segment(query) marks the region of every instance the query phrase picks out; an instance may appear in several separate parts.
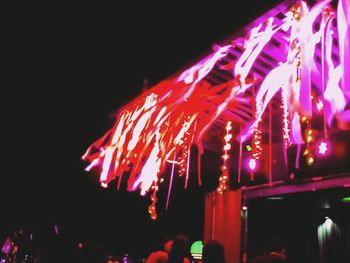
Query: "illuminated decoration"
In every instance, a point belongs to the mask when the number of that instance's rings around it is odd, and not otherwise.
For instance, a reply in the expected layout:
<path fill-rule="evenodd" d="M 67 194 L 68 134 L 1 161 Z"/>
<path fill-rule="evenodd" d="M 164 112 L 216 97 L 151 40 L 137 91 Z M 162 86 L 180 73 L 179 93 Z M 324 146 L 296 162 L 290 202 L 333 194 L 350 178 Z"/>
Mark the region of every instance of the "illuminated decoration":
<path fill-rule="evenodd" d="M 317 144 L 317 150 L 318 156 L 325 156 L 329 155 L 330 151 L 330 146 L 329 141 L 322 139 L 324 140 L 320 140 Z"/>
<path fill-rule="evenodd" d="M 313 165 L 314 161 L 314 144 L 313 144 L 315 140 L 315 131 L 311 128 L 311 124 L 309 120 L 308 119 L 304 119 L 304 121 L 306 124 L 306 128 L 304 132 L 304 137 L 303 137 L 306 143 L 306 148 L 303 154 L 305 156 L 306 164 L 310 166 Z"/>
<path fill-rule="evenodd" d="M 341 238 L 341 232 L 339 227 L 332 219 L 327 216 L 326 216 L 324 222 L 317 227 L 317 234 L 318 240 L 319 254 L 321 261 L 321 262 L 325 262 L 326 256 L 327 256 L 326 249 L 328 245 L 329 247 L 329 242 L 332 242 L 332 244 L 337 244 Z"/>
<path fill-rule="evenodd" d="M 255 171 L 256 167 L 257 167 L 256 160 L 257 159 L 251 158 L 250 157 L 248 164 L 249 169 L 253 171 Z"/>
<path fill-rule="evenodd" d="M 201 260 L 202 258 L 203 242 L 201 240 L 197 241 L 193 242 L 193 243 L 190 248 L 190 252 L 193 258 L 197 260 Z"/>
<path fill-rule="evenodd" d="M 259 160 L 261 158 L 262 154 L 262 131 L 260 130 L 259 123 L 261 123 L 261 119 L 260 119 L 255 128 L 254 133 L 252 144 L 252 155 L 255 160 Z M 257 117 L 257 114 L 256 115 Z"/>
<path fill-rule="evenodd" d="M 156 194 L 158 190 L 158 186 L 157 185 L 153 185 L 155 186 L 152 186 L 153 192 L 150 198 L 152 202 L 148 209 L 148 211 L 152 220 L 153 220 L 157 219 L 158 215 L 157 217 L 156 205 L 155 205 L 157 201 L 157 199 Z"/>
<path fill-rule="evenodd" d="M 259 126 L 266 110 L 278 93 L 281 97 L 281 118 L 285 160 L 287 149 L 292 145 L 298 145 L 297 168 L 301 146 L 307 144 L 304 154 L 307 164 L 313 165 L 317 130 L 311 128 L 311 123 L 316 115 L 323 111 L 326 127 L 338 125 L 344 127 L 350 125 L 350 58 L 349 1 L 338 0 L 337 10 L 333 10 L 329 0 L 317 1 L 311 8 L 305 1 L 299 1 L 292 5 L 278 11 L 282 18 L 265 16 L 248 25 L 246 37 L 236 36 L 230 44 L 216 45 L 213 52 L 191 67 L 160 82 L 149 89 L 119 110 L 114 126 L 90 146 L 82 157 L 87 163 L 86 171 L 94 170 L 98 172 L 101 185 L 106 188 L 111 181 L 117 179 L 119 190 L 123 177 L 127 175 L 127 191 L 140 191 L 141 195 L 155 195 L 154 187 L 157 187 L 168 165 L 176 166 L 178 173 L 172 175 L 186 176 L 185 183 L 186 188 L 189 175 L 190 150 L 192 146 L 196 146 L 198 151 L 198 184 L 201 185 L 201 157 L 204 151 L 203 143 L 210 128 L 227 112 L 239 112 L 244 118 L 232 120 L 232 128 L 240 127 L 240 132 L 235 138 L 242 144 L 252 137 L 252 149 L 256 158 L 264 153 L 261 144 L 261 135 L 265 130 Z M 260 74 L 257 68 L 261 67 L 260 61 L 267 61 L 262 55 L 267 50 L 273 49 L 277 38 L 282 45 L 270 53 L 269 69 Z M 211 75 L 219 68 L 230 76 L 220 82 L 210 81 Z M 252 111 L 248 113 L 241 110 L 240 106 L 255 103 Z M 222 176 L 228 173 L 227 168 L 225 164 L 221 168 Z M 234 53 L 236 58 L 233 62 L 229 55 Z M 222 65 L 224 60 L 229 60 L 228 64 Z M 323 137 L 327 139 L 326 128 Z M 218 184 L 224 185 L 224 179 Z M 229 156 L 224 154 L 224 161 Z M 150 210 L 155 209 L 155 202 Z M 151 212 L 154 218 L 156 213 Z"/>
<path fill-rule="evenodd" d="M 266 198 L 266 199 L 271 200 L 283 200 L 284 198 L 280 196 L 274 196 L 270 197 Z"/>
<path fill-rule="evenodd" d="M 312 156 L 311 154 L 306 156 L 306 161 L 307 165 L 311 166 L 312 164 L 313 166 L 314 160 L 313 154 Z"/>
<path fill-rule="evenodd" d="M 350 203 L 350 195 L 349 197 L 345 197 L 340 200 L 345 203 Z"/>
<path fill-rule="evenodd" d="M 54 231 L 57 236 L 59 233 L 59 229 L 57 225 L 54 225 Z"/>
<path fill-rule="evenodd" d="M 256 172 L 258 168 L 259 164 L 259 160 L 257 160 L 253 157 L 249 157 L 245 162 L 246 162 L 246 168 L 249 172 L 249 176 L 251 181 L 254 181 L 254 172 Z"/>
<path fill-rule="evenodd" d="M 227 161 L 229 158 L 228 152 L 231 148 L 230 140 L 232 139 L 232 135 L 230 131 L 232 130 L 231 121 L 228 121 L 226 125 L 226 134 L 224 138 L 225 144 L 223 148 L 224 152 L 222 156 L 223 162 L 222 166 L 221 167 L 221 175 L 219 178 L 219 184 L 217 188 L 217 191 L 221 194 L 225 191 L 227 190 L 229 181 L 229 173 L 227 163 Z"/>

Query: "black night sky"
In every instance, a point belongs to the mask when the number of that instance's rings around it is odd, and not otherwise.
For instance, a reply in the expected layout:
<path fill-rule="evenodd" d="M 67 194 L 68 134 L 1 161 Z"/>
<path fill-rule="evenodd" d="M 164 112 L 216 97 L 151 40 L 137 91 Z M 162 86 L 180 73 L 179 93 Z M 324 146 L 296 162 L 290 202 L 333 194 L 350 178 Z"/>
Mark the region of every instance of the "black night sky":
<path fill-rule="evenodd" d="M 4 25 L 6 33 L 3 38 L 8 44 L 6 66 L 6 75 L 10 81 L 2 88 L 11 98 L 3 112 L 4 118 L 2 128 L 7 133 L 3 137 L 3 150 L 1 185 L 1 241 L 13 226 L 37 229 L 45 225 L 58 224 L 73 238 L 102 244 L 112 253 L 144 253 L 161 234 L 184 232 L 193 240 L 202 238 L 203 218 L 203 200 L 205 188 L 200 188 L 194 183 L 185 191 L 180 183 L 174 190 L 169 210 L 164 212 L 164 201 L 159 201 L 159 221 L 150 221 L 147 211 L 150 199 L 141 197 L 137 193 L 119 192 L 112 186 L 106 190 L 99 187 L 97 174 L 84 172 L 85 165 L 80 158 L 90 144 L 113 125 L 115 111 L 142 92 L 143 79 L 147 79 L 150 86 L 180 70 L 210 52 L 212 45 L 222 40 L 280 1 L 239 1 L 222 1 L 190 3 L 175 2 L 158 4 L 147 2 L 123 4 L 119 1 L 113 6 L 102 3 L 57 5 L 14 8 L 5 20 Z"/>

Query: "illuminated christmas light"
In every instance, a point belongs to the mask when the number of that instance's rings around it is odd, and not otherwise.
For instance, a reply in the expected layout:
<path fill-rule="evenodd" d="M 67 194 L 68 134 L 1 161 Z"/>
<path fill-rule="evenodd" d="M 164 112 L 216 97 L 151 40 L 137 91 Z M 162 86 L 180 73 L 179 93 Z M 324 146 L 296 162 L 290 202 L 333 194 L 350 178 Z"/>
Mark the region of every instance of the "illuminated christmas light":
<path fill-rule="evenodd" d="M 316 155 L 319 157 L 325 157 L 329 155 L 331 151 L 331 145 L 329 141 L 325 139 L 319 139 L 315 144 L 316 151 Z"/>
<path fill-rule="evenodd" d="M 227 161 L 229 158 L 228 152 L 231 148 L 230 139 L 231 141 L 232 135 L 230 132 L 232 129 L 232 122 L 228 121 L 226 125 L 226 134 L 224 137 L 225 144 L 223 148 L 224 153 L 223 153 L 222 157 L 223 161 L 223 165 L 221 167 L 221 175 L 219 178 L 219 184 L 217 188 L 217 191 L 221 194 L 225 191 L 227 190 L 228 186 L 229 178 L 229 174 L 227 165 Z"/>
<path fill-rule="evenodd" d="M 157 213 L 156 209 L 156 205 L 157 199 L 156 194 L 158 190 L 158 186 L 156 185 L 152 186 L 153 193 L 150 197 L 150 198 L 152 202 L 150 206 L 149 204 L 148 211 L 152 220 L 156 220 L 158 216 Z"/>
<path fill-rule="evenodd" d="M 312 155 L 308 155 L 306 158 L 306 161 L 307 165 L 311 166 L 314 162 L 314 157 Z"/>
<path fill-rule="evenodd" d="M 250 158 L 248 162 L 248 166 L 251 171 L 255 171 L 257 167 L 257 160 L 253 158 Z"/>
<path fill-rule="evenodd" d="M 320 154 L 325 155 L 327 153 L 328 149 L 327 143 L 325 142 L 321 142 L 319 146 L 318 145 L 318 150 Z"/>
<path fill-rule="evenodd" d="M 101 174 L 99 179 L 102 187 L 107 187 L 112 180 L 118 177 L 118 190 L 122 176 L 128 176 L 127 191 L 140 191 L 140 195 L 155 194 L 153 189 L 163 178 L 163 173 L 169 163 L 176 165 L 180 176 L 186 174 L 186 183 L 188 179 L 190 149 L 193 144 L 198 145 L 198 167 L 203 151 L 202 140 L 209 129 L 227 109 L 234 112 L 236 105 L 247 100 L 247 96 L 254 96 L 251 101 L 255 100 L 256 111 L 253 116 L 249 115 L 247 123 L 239 123 L 243 130 L 236 138 L 242 143 L 253 135 L 251 147 L 246 147 L 248 151 L 252 150 L 256 169 L 257 161 L 263 153 L 261 141 L 263 125 L 259 125 L 267 108 L 277 93 L 282 92 L 282 112 L 284 151 L 292 144 L 306 144 L 304 155 L 309 166 L 314 162 L 314 154 L 327 155 L 330 151 L 330 143 L 316 144 L 317 130 L 310 129 L 313 118 L 313 107 L 323 111 L 328 127 L 337 117 L 337 125 L 346 125 L 350 122 L 348 104 L 350 100 L 350 84 L 348 47 L 349 17 L 346 12 L 350 9 L 348 1 L 339 1 L 336 13 L 328 1 L 318 1 L 311 9 L 303 0 L 285 12 L 283 20 L 275 20 L 271 17 L 262 21 L 256 20 L 255 27 L 249 29 L 246 36 L 234 39 L 231 45 L 216 46 L 213 52 L 190 68 L 175 76 L 160 82 L 120 109 L 114 126 L 90 146 L 82 158 L 88 163 L 85 171 L 98 170 Z M 269 69 L 265 77 L 258 80 L 254 73 L 254 65 L 264 49 L 276 35 L 281 36 L 279 31 L 283 31 L 283 38 L 285 42 L 285 51 L 275 55 L 277 62 L 274 68 Z M 223 70 L 230 70 L 233 78 L 216 86 L 207 81 L 206 77 L 230 53 L 232 48 L 241 48 L 241 54 L 237 54 L 237 59 Z M 229 132 L 236 123 L 231 123 L 230 128 L 227 132 L 223 149 L 219 190 L 227 189 L 229 152 L 231 148 Z M 321 62 L 316 63 L 315 52 L 321 51 Z M 149 209 L 155 218 L 155 202 Z M 339 59 L 335 61 L 332 55 L 335 51 L 339 53 Z M 208 108 L 208 101 L 215 106 Z M 257 92 L 249 92 L 252 86 Z M 315 28 L 316 21 L 320 26 Z M 200 183 L 200 168 L 198 177 Z"/>

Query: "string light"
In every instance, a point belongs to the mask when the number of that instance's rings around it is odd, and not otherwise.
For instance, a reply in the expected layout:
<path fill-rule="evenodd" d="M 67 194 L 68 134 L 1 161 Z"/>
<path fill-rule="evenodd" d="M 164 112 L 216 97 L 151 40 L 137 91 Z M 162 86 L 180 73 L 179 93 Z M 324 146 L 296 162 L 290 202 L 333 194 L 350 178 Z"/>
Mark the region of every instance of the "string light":
<path fill-rule="evenodd" d="M 306 164 L 310 166 L 313 165 L 314 161 L 314 157 L 313 152 L 314 148 L 313 143 L 315 140 L 315 131 L 311 129 L 311 125 L 310 121 L 306 118 L 302 118 L 302 124 L 306 127 L 304 133 L 304 139 L 306 143 L 306 148 L 304 151 L 303 155 L 305 156 L 306 160 Z"/>
<path fill-rule="evenodd" d="M 346 29 L 344 22 L 347 6 L 338 5 L 338 9 L 335 13 L 328 1 L 321 1 L 310 10 L 305 2 L 297 3 L 284 13 L 285 17 L 277 23 L 270 17 L 266 23 L 259 23 L 248 31 L 247 37 L 233 40 L 234 45 L 216 46 L 214 52 L 180 74 L 160 82 L 126 105 L 119 112 L 114 126 L 89 147 L 81 159 L 89 163 L 85 170 L 97 169 L 100 173 L 100 183 L 105 188 L 113 179 L 118 178 L 118 190 L 123 176 L 127 176 L 127 191 L 140 190 L 141 195 L 152 193 L 149 209 L 152 218 L 156 218 L 156 188 L 169 162 L 178 165 L 180 176 L 186 174 L 186 188 L 189 171 L 190 149 L 194 142 L 198 147 L 198 183 L 201 184 L 201 156 L 203 152 L 203 142 L 205 133 L 227 109 L 233 110 L 249 97 L 256 100 L 256 114 L 252 116 L 253 121 L 241 128 L 238 138 L 241 145 L 253 135 L 251 147 L 252 157 L 256 162 L 262 155 L 262 132 L 259 126 L 266 108 L 278 92 L 282 89 L 282 124 L 285 162 L 288 167 L 287 150 L 291 143 L 298 144 L 299 150 L 303 142 L 300 137 L 307 143 L 304 155 L 307 165 L 312 165 L 315 159 L 313 155 L 326 154 L 330 152 L 330 144 L 317 145 L 316 140 L 318 131 L 311 128 L 310 124 L 314 106 L 319 112 L 324 114 L 324 139 L 328 139 L 326 125 L 331 126 L 335 117 L 338 128 L 347 125 L 346 110 L 349 99 L 346 95 L 349 90 L 345 80 L 345 66 L 350 60 L 343 51 L 346 40 Z M 277 65 L 270 69 L 264 78 L 259 80 L 254 76 L 251 81 L 249 75 L 253 70 L 256 61 L 276 34 L 280 35 L 280 29 L 284 32 L 288 47 L 287 53 L 276 54 Z M 233 70 L 233 79 L 215 86 L 206 80 L 206 76 L 230 53 L 230 48 L 240 47 L 241 53 L 234 62 L 229 63 L 230 67 L 222 70 Z M 218 189 L 221 192 L 227 189 L 229 176 L 227 163 L 231 146 L 226 138 L 222 156 L 221 174 Z M 333 59 L 335 38 L 338 42 L 335 51 L 339 56 L 338 60 Z M 319 61 L 315 59 L 319 54 L 321 48 L 321 70 Z M 319 94 L 320 90 L 320 79 L 324 94 Z M 254 87 L 259 88 L 255 97 Z M 226 136 L 232 136 L 227 129 Z M 312 69 L 316 62 L 317 70 Z M 338 21 L 332 22 L 336 15 Z M 252 94 L 247 89 L 254 89 Z M 169 161 L 171 155 L 176 157 Z M 301 122 L 295 119 L 300 116 Z M 313 26 L 318 23 L 317 29 Z"/>
<path fill-rule="evenodd" d="M 149 204 L 148 211 L 152 220 L 156 220 L 158 216 L 157 214 L 156 205 L 157 199 L 156 194 L 158 190 L 158 185 L 153 185 L 151 188 L 153 191 L 150 197 L 152 203 L 150 206 Z"/>
<path fill-rule="evenodd" d="M 299 3 L 298 3 L 294 5 L 290 8 L 290 10 L 292 13 L 295 20 L 300 21 L 301 16 L 300 11 L 301 4 Z"/>
<path fill-rule="evenodd" d="M 254 131 L 254 135 L 252 145 L 252 155 L 255 160 L 259 160 L 261 158 L 262 154 L 262 132 L 259 125 L 261 122 L 261 118 L 260 118 L 258 123 Z M 254 116 L 257 117 L 257 114 Z"/>
<path fill-rule="evenodd" d="M 178 160 L 179 166 L 179 175 L 182 176 L 186 173 L 187 169 L 187 160 L 189 153 L 191 141 L 189 139 L 190 134 L 187 130 L 184 135 L 183 142 L 181 143 L 182 149 L 181 155 L 180 156 Z"/>
<path fill-rule="evenodd" d="M 282 120 L 283 124 L 283 134 L 284 148 L 286 149 L 291 145 L 290 136 L 290 128 L 289 113 L 287 107 L 287 102 L 286 104 L 287 99 L 282 96 L 282 106 L 281 106 L 283 110 Z"/>
<path fill-rule="evenodd" d="M 226 191 L 228 187 L 229 178 L 229 174 L 227 165 L 227 161 L 229 158 L 228 152 L 231 148 L 231 146 L 230 141 L 232 137 L 232 133 L 230 131 L 232 130 L 231 121 L 228 121 L 226 125 L 226 134 L 224 137 L 225 144 L 223 148 L 223 152 L 224 152 L 222 156 L 223 161 L 223 165 L 221 167 L 221 175 L 219 179 L 219 184 L 217 188 L 217 193 L 218 191 L 221 195 L 224 191 Z"/>

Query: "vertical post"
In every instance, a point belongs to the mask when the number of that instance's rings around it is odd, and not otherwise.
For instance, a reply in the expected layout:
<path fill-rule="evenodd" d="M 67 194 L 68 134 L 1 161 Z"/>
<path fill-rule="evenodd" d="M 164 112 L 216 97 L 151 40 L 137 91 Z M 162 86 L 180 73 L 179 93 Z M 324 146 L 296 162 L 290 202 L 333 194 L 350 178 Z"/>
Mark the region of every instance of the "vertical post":
<path fill-rule="evenodd" d="M 234 263 L 241 263 L 241 219 L 242 221 L 241 212 L 241 208 L 242 198 L 241 189 L 236 190 L 226 191 L 221 194 L 217 192 L 213 192 L 206 195 L 205 202 L 204 238 L 203 239 L 204 243 L 212 239 L 213 238 L 218 241 L 224 246 L 227 262 Z"/>
<path fill-rule="evenodd" d="M 241 213 L 242 227 L 241 244 L 241 253 L 242 263 L 246 263 L 247 261 L 247 252 L 248 248 L 247 244 L 248 240 L 248 205 L 245 199 L 244 198 Z"/>

